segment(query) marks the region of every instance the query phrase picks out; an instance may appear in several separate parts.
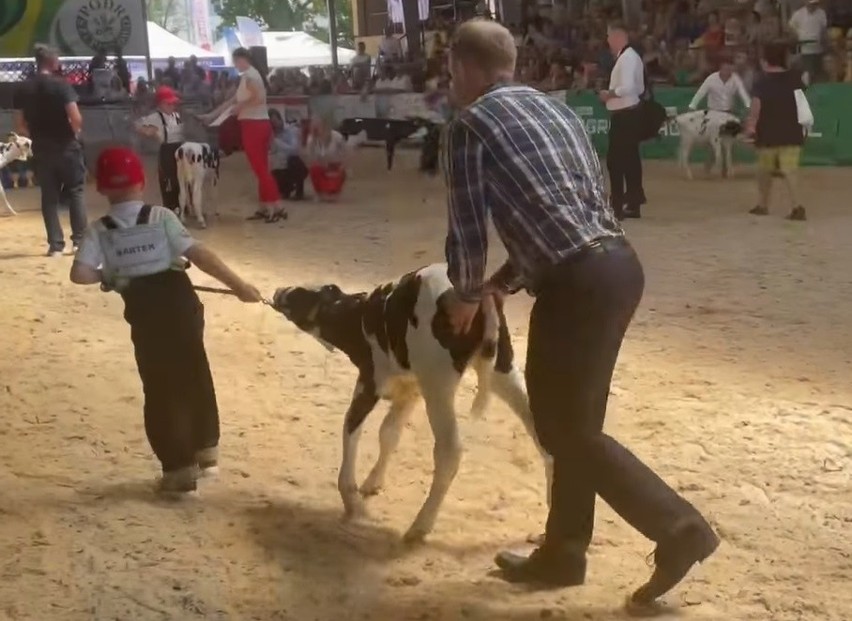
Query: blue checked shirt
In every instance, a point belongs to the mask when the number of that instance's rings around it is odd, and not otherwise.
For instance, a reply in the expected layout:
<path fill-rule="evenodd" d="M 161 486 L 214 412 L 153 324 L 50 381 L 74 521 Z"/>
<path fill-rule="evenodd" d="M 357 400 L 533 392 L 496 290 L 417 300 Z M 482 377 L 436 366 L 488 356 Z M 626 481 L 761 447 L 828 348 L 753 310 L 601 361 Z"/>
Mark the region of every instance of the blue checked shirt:
<path fill-rule="evenodd" d="M 497 272 L 495 279 L 506 290 L 515 291 L 523 287 L 532 290 L 544 271 L 575 253 L 595 239 L 620 236 L 623 232 L 607 200 L 600 162 L 581 120 L 568 106 L 529 87 L 512 85 L 497 85 L 460 113 L 446 130 L 443 164 L 448 191 L 449 230 L 446 242 L 448 276 L 460 298 L 470 301 L 479 299 L 484 284 L 487 254 L 487 219 L 490 215 L 498 234 L 508 251 L 509 259 Z"/>

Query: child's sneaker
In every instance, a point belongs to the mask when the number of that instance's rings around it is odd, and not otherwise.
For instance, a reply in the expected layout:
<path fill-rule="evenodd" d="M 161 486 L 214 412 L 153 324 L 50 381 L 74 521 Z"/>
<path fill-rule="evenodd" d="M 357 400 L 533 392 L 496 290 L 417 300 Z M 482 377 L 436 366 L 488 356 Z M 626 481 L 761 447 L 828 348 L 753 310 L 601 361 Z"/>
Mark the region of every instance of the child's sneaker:
<path fill-rule="evenodd" d="M 198 451 L 196 454 L 196 460 L 202 477 L 214 477 L 219 474 L 218 459 L 218 447 L 211 447 Z"/>
<path fill-rule="evenodd" d="M 197 490 L 197 484 L 198 470 L 193 466 L 169 472 L 164 472 L 159 484 L 158 490 L 161 494 L 179 497 Z"/>

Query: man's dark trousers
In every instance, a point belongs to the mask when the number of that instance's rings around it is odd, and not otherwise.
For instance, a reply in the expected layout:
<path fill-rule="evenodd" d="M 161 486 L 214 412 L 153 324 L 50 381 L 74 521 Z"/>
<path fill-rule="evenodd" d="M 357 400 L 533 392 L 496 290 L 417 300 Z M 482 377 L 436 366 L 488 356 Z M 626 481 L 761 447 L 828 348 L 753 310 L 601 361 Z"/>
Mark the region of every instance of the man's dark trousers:
<path fill-rule="evenodd" d="M 646 199 L 643 186 L 640 147 L 637 130 L 641 123 L 639 109 L 635 107 L 611 113 L 607 159 L 607 164 L 610 180 L 611 205 L 618 218 L 622 216 L 625 209 L 638 214 Z"/>
<path fill-rule="evenodd" d="M 84 205 L 85 169 L 82 145 L 75 140 L 65 145 L 33 143 L 35 169 L 41 192 L 41 207 L 50 251 L 63 251 L 65 246 L 64 234 L 59 217 L 59 207 L 62 202 L 68 207 L 72 232 L 71 239 L 74 246 L 79 245 L 87 225 L 86 209 Z"/>
<path fill-rule="evenodd" d="M 626 448 L 602 432 L 611 379 L 622 340 L 644 290 L 644 274 L 637 256 L 625 240 L 616 237 L 552 269 L 536 289 L 536 300 L 531 314 L 526 374 L 530 405 L 541 444 L 555 459 L 551 507 L 546 530 L 546 544 L 584 554 L 592 538 L 596 494 L 601 496 L 620 516 L 652 541 L 659 542 L 672 535 L 680 524 L 696 517 L 703 522 L 696 509 L 673 490 Z"/>

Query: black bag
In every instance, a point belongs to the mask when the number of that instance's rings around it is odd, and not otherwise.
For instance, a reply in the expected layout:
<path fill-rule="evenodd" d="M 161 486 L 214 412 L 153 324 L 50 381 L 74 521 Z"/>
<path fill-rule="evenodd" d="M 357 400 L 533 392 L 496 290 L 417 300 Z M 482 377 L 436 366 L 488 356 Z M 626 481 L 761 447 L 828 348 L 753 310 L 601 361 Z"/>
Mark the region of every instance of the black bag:
<path fill-rule="evenodd" d="M 638 125 L 637 129 L 639 141 L 642 142 L 659 137 L 659 132 L 667 118 L 667 113 L 665 108 L 655 100 L 652 87 L 648 78 L 647 70 L 644 72 L 644 79 L 646 87 L 640 99 L 637 109 Z"/>

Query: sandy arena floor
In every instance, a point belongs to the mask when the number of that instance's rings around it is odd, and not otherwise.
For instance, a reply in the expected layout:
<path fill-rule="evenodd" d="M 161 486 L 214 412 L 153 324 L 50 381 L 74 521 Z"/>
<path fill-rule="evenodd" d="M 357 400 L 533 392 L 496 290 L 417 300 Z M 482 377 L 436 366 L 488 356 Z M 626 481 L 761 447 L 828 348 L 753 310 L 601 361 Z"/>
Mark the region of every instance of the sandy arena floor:
<path fill-rule="evenodd" d="M 156 500 L 150 491 L 158 469 L 143 434 L 140 390 L 120 298 L 67 282 L 70 258 L 46 260 L 37 191 L 10 192 L 22 216 L 0 219 L 0 413 L 0 619 L 52 621 L 245 620 L 621 620 L 623 596 L 647 577 L 650 545 L 601 505 L 586 587 L 540 594 L 508 586 L 489 576 L 494 552 L 505 546 L 522 546 L 528 534 L 539 532 L 545 515 L 542 469 L 531 444 L 506 408 L 496 403 L 484 422 L 462 416 L 466 456 L 428 545 L 409 551 L 398 542 L 424 498 L 431 473 L 431 437 L 423 412 L 413 418 L 382 495 L 370 501 L 371 518 L 360 524 L 343 525 L 336 483 L 342 421 L 354 380 L 352 366 L 340 354 L 331 354 L 263 306 L 248 307 L 226 297 L 206 296 L 208 349 L 218 389 L 223 422 L 223 475 L 204 485 L 198 499 L 177 505 Z M 668 598 L 673 618 L 725 621 L 764 620 L 847 621 L 852 618 L 852 397 L 849 380 L 852 363 L 852 290 L 848 170 L 806 170 L 803 181 L 811 222 L 793 225 L 781 219 L 786 204 L 762 221 L 743 214 L 754 198 L 752 180 L 684 182 L 669 165 L 650 164 L 648 218 L 627 225 L 646 267 L 648 289 L 617 369 L 607 429 L 633 448 L 709 516 L 725 540 L 717 555 Z M 285 284 L 332 281 L 351 289 L 364 288 L 442 257 L 445 216 L 441 181 L 418 177 L 414 153 L 404 153 L 390 176 L 381 169 L 381 153 L 363 150 L 342 205 L 294 204 L 290 221 L 279 226 L 242 222 L 240 214 L 253 208 L 251 177 L 239 156 L 223 165 L 222 219 L 200 237 L 266 292 Z M 359 467 L 362 478 L 375 458 L 381 409 L 368 420 Z M 519 350 L 524 353 L 528 297 L 512 299 L 509 315 Z M 91 214 L 100 215 L 102 205 L 91 193 Z M 214 284 L 196 271 L 196 283 Z"/>

